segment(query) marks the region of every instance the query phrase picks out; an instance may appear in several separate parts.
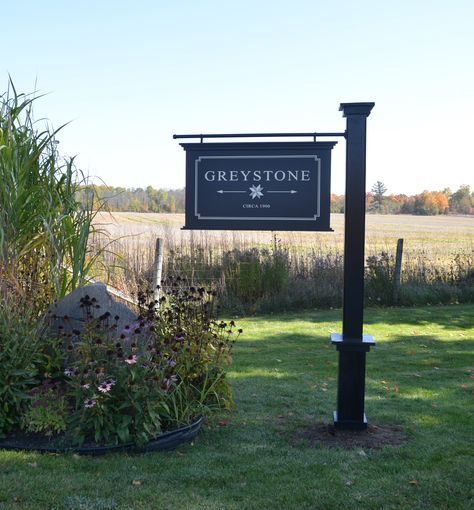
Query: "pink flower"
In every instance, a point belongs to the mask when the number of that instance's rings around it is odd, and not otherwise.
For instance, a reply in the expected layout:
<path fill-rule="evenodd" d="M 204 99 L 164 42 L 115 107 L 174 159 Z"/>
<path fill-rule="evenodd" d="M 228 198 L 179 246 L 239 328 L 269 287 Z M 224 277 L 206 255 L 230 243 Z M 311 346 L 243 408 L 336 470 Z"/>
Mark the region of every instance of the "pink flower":
<path fill-rule="evenodd" d="M 84 402 L 84 407 L 87 408 L 91 408 L 93 407 L 98 403 L 94 400 L 90 399 L 86 399 Z"/>
<path fill-rule="evenodd" d="M 135 364 L 137 361 L 137 356 L 134 354 L 129 356 L 124 360 L 127 364 L 131 365 Z"/>
<path fill-rule="evenodd" d="M 103 382 L 98 386 L 98 390 L 102 393 L 107 393 L 111 390 L 111 386 Z"/>
<path fill-rule="evenodd" d="M 104 382 L 103 382 L 98 386 L 98 390 L 102 393 L 108 393 L 116 383 L 117 382 L 113 379 L 108 379 Z"/>

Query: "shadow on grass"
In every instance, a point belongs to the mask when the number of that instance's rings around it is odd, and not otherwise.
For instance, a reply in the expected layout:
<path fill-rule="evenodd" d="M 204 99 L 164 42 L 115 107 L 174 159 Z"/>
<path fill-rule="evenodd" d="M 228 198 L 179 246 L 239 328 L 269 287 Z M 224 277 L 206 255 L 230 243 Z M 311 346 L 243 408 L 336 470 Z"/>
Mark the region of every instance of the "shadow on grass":
<path fill-rule="evenodd" d="M 461 423 L 469 427 L 473 412 L 465 412 L 472 399 L 474 383 L 471 378 L 474 340 L 447 339 L 445 335 L 428 334 L 396 337 L 383 341 L 367 355 L 366 406 L 372 419 L 393 423 L 402 423 L 418 428 L 445 426 L 453 419 L 459 427 Z M 338 357 L 335 347 L 330 346 L 328 337 L 281 333 L 238 345 L 230 377 L 238 408 L 237 414 L 244 420 L 254 419 L 259 423 L 264 415 L 270 424 L 272 417 L 290 413 L 296 415 L 291 421 L 295 422 L 311 413 L 311 419 L 330 422 L 336 405 Z"/>
<path fill-rule="evenodd" d="M 380 324 L 425 326 L 429 324 L 435 324 L 448 329 L 454 328 L 465 329 L 474 328 L 474 304 L 463 304 L 459 305 L 449 305 L 414 307 L 365 308 L 364 315 L 364 324 L 369 325 Z M 249 323 L 264 321 L 292 322 L 303 321 L 314 323 L 337 322 L 342 321 L 342 308 L 333 310 L 310 310 L 273 315 L 263 315 L 246 319 Z"/>

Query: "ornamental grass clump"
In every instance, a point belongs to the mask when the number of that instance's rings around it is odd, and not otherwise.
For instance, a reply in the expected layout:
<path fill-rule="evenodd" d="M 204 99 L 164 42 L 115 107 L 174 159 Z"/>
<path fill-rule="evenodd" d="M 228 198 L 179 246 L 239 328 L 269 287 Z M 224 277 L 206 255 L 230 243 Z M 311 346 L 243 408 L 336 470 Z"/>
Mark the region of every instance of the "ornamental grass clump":
<path fill-rule="evenodd" d="M 74 158 L 64 159 L 59 154 L 57 136 L 61 129 L 53 130 L 45 120 L 35 121 L 33 107 L 37 96 L 17 93 L 11 80 L 7 92 L 0 97 L 0 280 L 14 282 L 23 299 L 28 299 L 28 306 L 39 316 L 53 300 L 63 296 L 86 281 L 97 265 L 100 250 L 93 250 L 88 242 L 90 234 L 97 230 L 93 223 L 94 218 L 103 205 L 81 171 L 75 167 Z M 77 195 L 80 190 L 87 199 L 80 203 Z"/>

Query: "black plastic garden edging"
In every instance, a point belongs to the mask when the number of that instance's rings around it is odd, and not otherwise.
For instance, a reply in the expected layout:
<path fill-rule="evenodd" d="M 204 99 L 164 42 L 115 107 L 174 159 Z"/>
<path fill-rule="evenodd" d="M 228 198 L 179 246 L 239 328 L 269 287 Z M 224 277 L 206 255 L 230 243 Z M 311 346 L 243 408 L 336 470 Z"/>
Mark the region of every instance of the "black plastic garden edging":
<path fill-rule="evenodd" d="M 20 440 L 7 438 L 0 440 L 0 449 L 22 451 L 35 451 L 41 453 L 75 453 L 83 455 L 102 455 L 108 453 L 122 452 L 141 453 L 171 450 L 184 443 L 190 442 L 197 436 L 202 424 L 203 418 L 201 417 L 189 425 L 166 432 L 158 436 L 153 440 L 142 446 L 137 446 L 133 443 L 129 443 L 118 445 L 102 445 L 82 447 L 58 447 L 26 445 L 22 445 Z"/>

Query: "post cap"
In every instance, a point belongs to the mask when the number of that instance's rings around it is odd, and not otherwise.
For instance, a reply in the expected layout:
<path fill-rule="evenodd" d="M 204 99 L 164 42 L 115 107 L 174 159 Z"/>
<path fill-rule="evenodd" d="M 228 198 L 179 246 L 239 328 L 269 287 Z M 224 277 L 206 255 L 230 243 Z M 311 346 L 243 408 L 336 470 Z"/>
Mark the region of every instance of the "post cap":
<path fill-rule="evenodd" d="M 339 111 L 343 111 L 343 117 L 346 117 L 350 115 L 356 115 L 369 116 L 371 111 L 375 104 L 374 102 L 359 102 L 355 103 L 340 103 Z"/>

